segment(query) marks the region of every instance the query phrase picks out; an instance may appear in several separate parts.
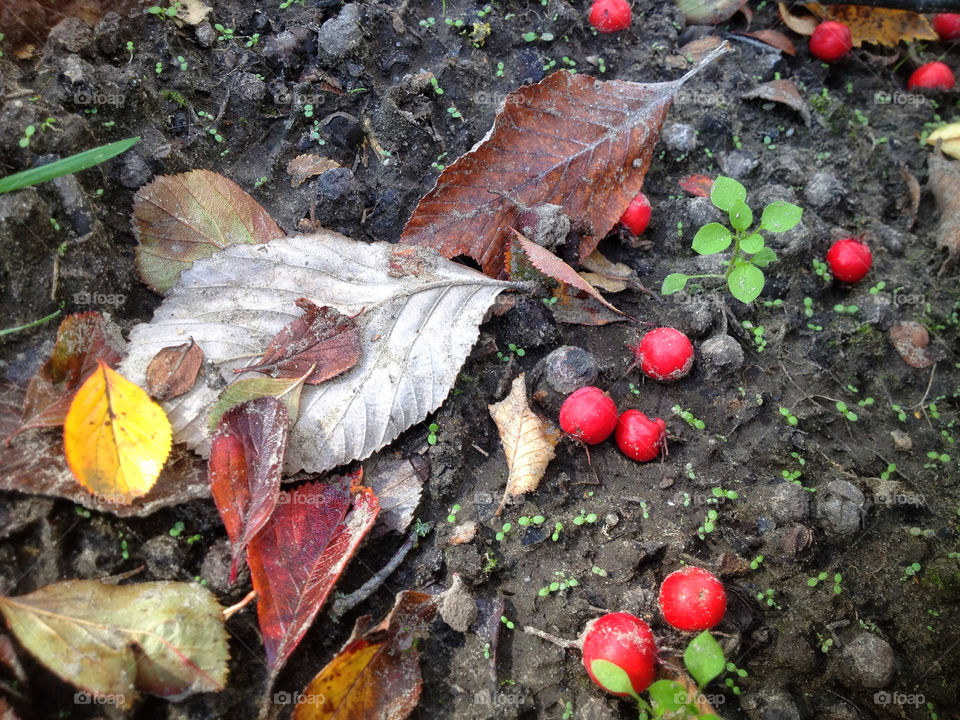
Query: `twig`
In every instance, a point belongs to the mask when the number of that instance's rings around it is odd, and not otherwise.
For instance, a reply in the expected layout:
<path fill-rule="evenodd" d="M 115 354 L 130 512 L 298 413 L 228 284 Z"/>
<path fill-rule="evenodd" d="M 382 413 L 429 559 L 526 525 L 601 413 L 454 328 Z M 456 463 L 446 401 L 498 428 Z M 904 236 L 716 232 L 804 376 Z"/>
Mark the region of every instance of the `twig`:
<path fill-rule="evenodd" d="M 530 626 L 524 626 L 523 631 L 528 634 L 534 635 L 565 649 L 580 649 L 581 646 L 579 642 L 574 640 L 567 640 Z"/>
<path fill-rule="evenodd" d="M 244 598 L 237 603 L 223 610 L 222 613 L 225 621 L 233 615 L 238 612 L 256 598 L 257 594 L 256 590 L 251 590 Z"/>
<path fill-rule="evenodd" d="M 417 536 L 417 531 L 413 531 L 391 560 L 369 580 L 357 590 L 347 595 L 341 595 L 337 597 L 328 613 L 335 622 L 346 613 L 365 600 L 378 589 L 402 562 L 412 547 Z"/>

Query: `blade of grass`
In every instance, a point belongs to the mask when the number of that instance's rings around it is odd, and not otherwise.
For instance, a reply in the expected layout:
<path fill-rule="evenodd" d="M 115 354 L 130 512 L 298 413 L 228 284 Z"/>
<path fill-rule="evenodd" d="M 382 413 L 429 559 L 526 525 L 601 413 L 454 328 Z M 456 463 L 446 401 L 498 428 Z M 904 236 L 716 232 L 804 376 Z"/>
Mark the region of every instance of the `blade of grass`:
<path fill-rule="evenodd" d="M 0 194 L 19 189 L 26 186 L 39 184 L 62 176 L 72 174 L 99 164 L 127 150 L 140 140 L 139 136 L 126 139 L 88 150 L 39 167 L 16 173 L 0 180 Z"/>
<path fill-rule="evenodd" d="M 18 332 L 41 325 L 55 318 L 60 314 L 61 310 L 59 309 L 54 312 L 42 318 L 27 324 L 15 327 L 0 330 L 0 336 L 2 336 Z"/>

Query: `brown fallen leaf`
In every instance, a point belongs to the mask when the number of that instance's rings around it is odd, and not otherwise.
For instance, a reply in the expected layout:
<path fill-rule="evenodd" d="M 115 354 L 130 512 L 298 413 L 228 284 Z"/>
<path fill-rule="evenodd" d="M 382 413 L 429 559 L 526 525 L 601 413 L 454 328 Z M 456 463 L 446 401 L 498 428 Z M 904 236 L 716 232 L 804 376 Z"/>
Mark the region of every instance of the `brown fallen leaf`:
<path fill-rule="evenodd" d="M 587 257 L 615 224 L 641 187 L 668 108 L 679 87 L 708 62 L 727 50 L 726 44 L 709 55 L 702 64 L 676 81 L 651 84 L 600 80 L 559 70 L 536 84 L 509 93 L 487 139 L 445 169 L 432 189 L 420 202 L 403 230 L 402 242 L 436 247 L 448 258 L 466 255 L 479 262 L 486 274 L 498 278 L 504 270 L 504 258 L 510 232 L 523 212 L 546 203 L 560 206 L 574 228 L 580 232 L 579 257 Z"/>
<path fill-rule="evenodd" d="M 146 378 L 148 392 L 154 399 L 161 400 L 175 398 L 189 391 L 195 382 L 203 361 L 203 353 L 192 337 L 188 343 L 165 348 L 159 351 L 147 367 Z"/>
<path fill-rule="evenodd" d="M 906 321 L 893 326 L 890 331 L 890 338 L 895 348 L 907 365 L 916 368 L 923 368 L 930 367 L 934 361 L 926 350 L 929 343 L 929 333 L 923 325 L 915 321 Z"/>
<path fill-rule="evenodd" d="M 713 184 L 713 178 L 702 174 L 696 174 L 683 177 L 678 181 L 678 185 L 684 190 L 692 195 L 702 197 L 709 197 Z"/>
<path fill-rule="evenodd" d="M 352 720 L 362 718 L 376 718 L 380 720 L 401 720 L 411 713 L 419 701 L 422 683 L 416 640 L 425 634 L 426 628 L 437 612 L 436 601 L 430 595 L 412 591 L 403 591 L 397 595 L 394 607 L 381 623 L 370 629 L 370 616 L 359 617 L 351 636 L 342 650 L 310 682 L 299 695 L 304 701 L 298 703 L 293 712 L 293 720 Z"/>
<path fill-rule="evenodd" d="M 360 331 L 352 318 L 329 306 L 320 307 L 305 298 L 298 298 L 294 304 L 305 312 L 280 330 L 268 345 L 260 361 L 255 364 L 235 369 L 234 373 L 258 372 L 282 379 L 297 378 L 307 374 L 304 383 L 312 385 L 320 384 L 349 370 L 359 361 L 361 350 Z"/>
<path fill-rule="evenodd" d="M 792 40 L 783 33 L 770 29 L 763 29 L 758 31 L 748 32 L 735 32 L 734 34 L 752 38 L 778 49 L 791 56 L 795 56 L 796 52 L 796 48 Z"/>
<path fill-rule="evenodd" d="M 582 278 L 593 286 L 598 287 L 613 293 L 621 292 L 629 288 L 643 291 L 644 289 L 633 269 L 622 263 L 616 263 L 611 261 L 599 251 L 596 251 L 583 260 L 581 264 L 588 272 L 579 273 Z"/>
<path fill-rule="evenodd" d="M 929 186 L 935 197 L 940 214 L 940 221 L 936 234 L 938 247 L 946 250 L 948 255 L 937 274 L 942 277 L 960 256 L 960 164 L 947 159 L 940 153 L 936 151 L 928 157 L 928 178 Z"/>
<path fill-rule="evenodd" d="M 136 267 L 141 279 L 153 290 L 163 293 L 175 285 L 182 271 L 190 267 L 194 260 L 212 255 L 216 251 L 237 243 L 260 244 L 285 235 L 265 210 L 237 184 L 220 174 L 206 170 L 194 170 L 182 174 L 160 177 L 138 190 L 134 199 L 133 222 L 138 244 L 136 248 Z"/>
<path fill-rule="evenodd" d="M 792 81 L 785 79 L 780 79 L 758 85 L 740 96 L 745 99 L 757 98 L 777 102 L 785 105 L 798 112 L 804 120 L 805 125 L 810 126 L 811 122 L 811 113 L 806 101 Z"/>
<path fill-rule="evenodd" d="M 781 17 L 792 30 L 801 34 L 810 35 L 820 21 L 836 21 L 844 23 L 850 28 L 853 46 L 861 47 L 864 42 L 895 47 L 902 41 L 908 43 L 920 40 L 937 41 L 939 37 L 924 15 L 907 10 L 855 5 L 821 5 L 817 3 L 809 3 L 804 6 L 816 17 L 809 20 L 791 14 L 786 4 L 781 1 L 778 5 Z"/>
<path fill-rule="evenodd" d="M 537 488 L 548 464 L 555 454 L 554 449 L 561 436 L 556 428 L 551 427 L 531 410 L 526 400 L 525 373 L 521 373 L 513 381 L 510 393 L 501 401 L 487 407 L 497 427 L 506 456 L 509 474 L 503 498 L 496 512 L 498 516 L 509 497 L 525 494 Z"/>
<path fill-rule="evenodd" d="M 778 9 L 780 18 L 788 28 L 801 35 L 810 36 L 814 31 L 819 23 L 817 19 L 811 15 L 795 15 L 789 11 L 792 6 L 788 6 L 785 2 L 778 2 Z"/>
<path fill-rule="evenodd" d="M 296 187 L 300 185 L 309 178 L 322 174 L 329 170 L 341 167 L 339 163 L 332 159 L 313 154 L 302 154 L 291 160 L 286 167 L 287 173 L 291 175 L 291 187 Z"/>
<path fill-rule="evenodd" d="M 379 499 L 380 511 L 377 522 L 371 533 L 371 537 L 377 537 L 392 530 L 403 533 L 411 522 L 421 497 L 423 485 L 430 477 L 430 465 L 421 455 L 407 458 L 379 455 L 364 467 L 365 481 Z"/>
<path fill-rule="evenodd" d="M 907 229 L 912 228 L 915 223 L 921 199 L 921 187 L 919 182 L 906 165 L 901 163 L 899 167 L 900 174 L 908 190 L 908 194 L 904 199 L 902 203 L 898 201 L 898 207 L 902 208 L 908 220 Z"/>

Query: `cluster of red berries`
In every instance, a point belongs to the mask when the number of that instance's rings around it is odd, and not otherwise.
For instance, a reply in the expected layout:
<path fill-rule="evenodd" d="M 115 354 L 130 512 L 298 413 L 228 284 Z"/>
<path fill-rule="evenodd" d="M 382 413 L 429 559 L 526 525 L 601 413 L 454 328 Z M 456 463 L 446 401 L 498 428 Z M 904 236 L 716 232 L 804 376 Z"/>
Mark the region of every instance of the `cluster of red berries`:
<path fill-rule="evenodd" d="M 560 427 L 566 434 L 588 445 L 599 444 L 614 434 L 618 449 L 632 459 L 642 462 L 651 460 L 658 456 L 665 446 L 666 424 L 661 418 L 650 418 L 639 410 L 626 410 L 620 415 L 613 400 L 598 387 L 588 386 L 579 389 L 567 397 L 560 409 L 559 418 Z M 648 332 L 637 346 L 630 346 L 642 371 L 649 377 L 659 380 L 676 380 L 690 372 L 693 361 L 693 346 L 682 332 L 665 326 Z"/>
<path fill-rule="evenodd" d="M 584 666 L 595 683 L 608 692 L 623 697 L 640 694 L 654 681 L 658 650 L 651 629 L 645 621 L 631 614 L 622 612 L 604 615 L 588 624 L 583 636 L 582 650 Z M 712 628 L 722 620 L 726 609 L 726 595 L 722 583 L 711 573 L 701 568 L 689 566 L 668 575 L 662 583 L 659 594 L 659 607 L 666 622 L 676 629 L 684 631 L 702 631 Z M 629 687 L 624 686 L 623 679 L 629 681 Z"/>

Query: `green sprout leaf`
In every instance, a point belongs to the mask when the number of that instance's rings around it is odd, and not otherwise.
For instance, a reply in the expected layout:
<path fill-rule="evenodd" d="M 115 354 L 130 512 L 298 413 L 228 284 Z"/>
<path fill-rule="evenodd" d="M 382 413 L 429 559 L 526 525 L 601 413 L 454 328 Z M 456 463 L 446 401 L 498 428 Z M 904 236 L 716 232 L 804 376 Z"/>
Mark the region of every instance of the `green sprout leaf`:
<path fill-rule="evenodd" d="M 718 208 L 724 211 L 729 212 L 737 201 L 744 202 L 746 198 L 746 190 L 743 185 L 731 178 L 720 175 L 718 175 L 712 187 L 710 197 L 711 202 Z"/>
<path fill-rule="evenodd" d="M 0 179 L 0 194 L 19 189 L 26 186 L 38 184 L 59 177 L 72 174 L 99 164 L 123 152 L 139 141 L 139 137 L 132 137 L 126 139 L 91 149 L 45 165 L 16 173 Z"/>
<path fill-rule="evenodd" d="M 693 699 L 687 697 L 689 693 L 685 687 L 676 681 L 664 679 L 657 681 L 650 685 L 647 691 L 653 707 L 654 717 L 663 717 L 667 712 L 674 713 L 683 708 L 685 702 Z"/>
<path fill-rule="evenodd" d="M 738 231 L 744 231 L 752 225 L 753 221 L 753 215 L 751 209 L 741 200 L 736 200 L 729 211 L 729 216 L 732 227 Z"/>
<path fill-rule="evenodd" d="M 776 201 L 767 206 L 764 210 L 762 216 L 762 224 L 763 228 L 776 233 L 788 231 L 794 227 L 800 222 L 803 211 L 800 207 L 784 201 Z"/>
<path fill-rule="evenodd" d="M 765 247 L 763 237 L 758 233 L 754 233 L 749 235 L 741 240 L 740 247 L 744 252 L 751 254 L 757 253 Z"/>
<path fill-rule="evenodd" d="M 688 670 L 696 681 L 699 687 L 703 687 L 723 672 L 725 668 L 725 659 L 722 649 L 709 631 L 704 631 L 691 641 L 684 653 L 684 662 Z"/>
<path fill-rule="evenodd" d="M 773 250 L 767 247 L 763 247 L 755 253 L 751 259 L 751 262 L 758 267 L 762 268 L 767 267 L 771 262 L 776 262 L 778 258 Z"/>
<path fill-rule="evenodd" d="M 747 262 L 739 265 L 734 268 L 728 277 L 728 286 L 732 295 L 743 303 L 749 303 L 758 297 L 763 288 L 765 281 L 763 271 L 751 263 Z"/>
<path fill-rule="evenodd" d="M 725 250 L 732 243 L 732 234 L 730 230 L 721 224 L 714 222 L 705 225 L 697 232 L 693 240 L 692 249 L 699 254 L 704 255 L 714 254 Z"/>
<path fill-rule="evenodd" d="M 662 295 L 669 295 L 683 290 L 690 277 L 681 273 L 673 273 L 664 278 L 661 290 Z"/>
<path fill-rule="evenodd" d="M 634 690 L 632 684 L 626 671 L 612 662 L 601 659 L 596 659 L 591 662 L 591 670 L 594 676 L 604 689 L 612 693 L 624 693 L 636 698 L 637 694 Z"/>

